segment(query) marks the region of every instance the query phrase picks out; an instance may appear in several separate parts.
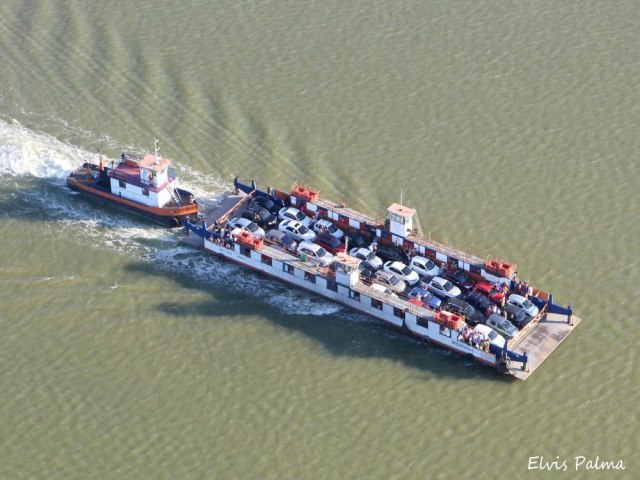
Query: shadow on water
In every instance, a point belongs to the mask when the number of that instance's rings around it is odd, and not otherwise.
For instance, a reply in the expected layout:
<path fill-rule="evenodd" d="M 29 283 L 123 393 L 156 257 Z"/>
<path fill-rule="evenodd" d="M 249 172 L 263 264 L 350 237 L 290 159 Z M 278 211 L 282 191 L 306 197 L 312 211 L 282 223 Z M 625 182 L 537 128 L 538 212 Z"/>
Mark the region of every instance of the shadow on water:
<path fill-rule="evenodd" d="M 284 329 L 299 333 L 318 342 L 332 355 L 359 358 L 384 358 L 396 362 L 400 362 L 420 372 L 419 378 L 425 378 L 423 374 L 463 379 L 483 379 L 497 381 L 512 382 L 511 378 L 502 376 L 496 371 L 443 348 L 424 343 L 365 315 L 335 304 L 316 295 L 311 295 L 316 302 L 339 306 L 336 312 L 320 315 L 316 314 L 284 313 L 281 307 L 270 306 L 261 295 L 249 295 L 237 289 L 195 280 L 190 273 L 161 269 L 150 263 L 141 262 L 129 264 L 126 268 L 130 272 L 144 275 L 169 276 L 184 289 L 196 289 L 211 295 L 217 299 L 187 304 L 167 302 L 160 303 L 157 308 L 165 314 L 181 317 L 198 315 L 204 318 L 223 317 L 227 319 L 247 315 L 259 316 Z M 252 275 L 259 279 L 281 286 L 283 292 L 290 288 L 277 281 L 232 265 L 240 275 Z M 221 262 L 216 259 L 211 264 L 211 268 L 216 268 L 216 262 Z M 295 290 L 301 295 L 305 295 L 303 290 Z"/>

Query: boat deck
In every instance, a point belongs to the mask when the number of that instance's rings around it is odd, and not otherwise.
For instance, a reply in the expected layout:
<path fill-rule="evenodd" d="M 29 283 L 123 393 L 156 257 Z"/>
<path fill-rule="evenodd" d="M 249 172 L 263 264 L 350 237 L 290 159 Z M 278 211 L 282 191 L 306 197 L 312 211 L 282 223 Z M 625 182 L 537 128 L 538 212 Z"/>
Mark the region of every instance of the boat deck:
<path fill-rule="evenodd" d="M 230 194 L 222 199 L 213 209 L 206 213 L 205 218 L 206 224 L 210 226 L 217 222 L 225 221 L 230 215 L 247 197 L 245 194 L 234 195 L 236 194 Z"/>
<path fill-rule="evenodd" d="M 572 321 L 573 326 L 567 323 L 567 316 L 553 313 L 547 315 L 537 323 L 533 329 L 525 336 L 519 340 L 518 344 L 512 350 L 519 354 L 527 353 L 529 359 L 526 370 L 522 370 L 521 366 L 510 367 L 510 373 L 520 380 L 524 380 L 528 378 L 574 329 L 582 320 L 573 314 Z"/>
<path fill-rule="evenodd" d="M 345 206 L 344 204 L 335 202 L 320 198 L 315 203 L 320 207 L 337 212 L 355 220 L 366 223 L 375 228 L 381 228 L 385 225 L 380 220 L 381 216 L 379 213 L 377 218 L 376 218 Z"/>

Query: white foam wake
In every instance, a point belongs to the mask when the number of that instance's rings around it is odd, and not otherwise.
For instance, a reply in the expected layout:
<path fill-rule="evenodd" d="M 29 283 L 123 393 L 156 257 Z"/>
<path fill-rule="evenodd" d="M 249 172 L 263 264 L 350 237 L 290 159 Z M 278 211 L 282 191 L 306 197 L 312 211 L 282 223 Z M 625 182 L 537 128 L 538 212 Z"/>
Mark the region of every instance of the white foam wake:
<path fill-rule="evenodd" d="M 66 144 L 49 135 L 28 129 L 15 120 L 11 124 L 0 120 L 0 175 L 23 176 L 28 175 L 39 178 L 64 178 L 76 166 L 90 157 L 89 153 L 72 145 Z"/>

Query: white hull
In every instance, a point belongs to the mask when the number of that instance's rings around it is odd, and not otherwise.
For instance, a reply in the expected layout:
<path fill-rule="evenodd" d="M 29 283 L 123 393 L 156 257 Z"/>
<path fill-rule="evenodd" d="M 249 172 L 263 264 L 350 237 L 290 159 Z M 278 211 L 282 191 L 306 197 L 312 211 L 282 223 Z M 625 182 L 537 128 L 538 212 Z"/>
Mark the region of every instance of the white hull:
<path fill-rule="evenodd" d="M 413 335 L 426 341 L 433 342 L 488 365 L 496 366 L 496 359 L 494 354 L 473 347 L 458 340 L 459 332 L 442 327 L 433 320 L 433 311 L 416 306 L 404 300 L 375 291 L 360 281 L 350 284 L 348 275 L 337 273 L 334 278 L 328 272 L 303 262 L 298 258 L 265 245 L 260 251 L 252 250 L 235 243 L 229 248 L 220 243 L 204 239 L 204 250 L 221 257 L 336 302 L 373 317 L 399 329 L 405 329 Z"/>

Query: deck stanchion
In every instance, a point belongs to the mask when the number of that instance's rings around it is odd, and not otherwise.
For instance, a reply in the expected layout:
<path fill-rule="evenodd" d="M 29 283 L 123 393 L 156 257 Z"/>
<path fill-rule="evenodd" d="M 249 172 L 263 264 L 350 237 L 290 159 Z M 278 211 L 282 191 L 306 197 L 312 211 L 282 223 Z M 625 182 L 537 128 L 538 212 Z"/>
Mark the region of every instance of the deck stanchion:
<path fill-rule="evenodd" d="M 569 303 L 567 308 L 568 310 L 567 323 L 571 326 L 573 326 L 573 321 L 572 317 L 573 313 L 572 305 L 573 304 Z"/>

